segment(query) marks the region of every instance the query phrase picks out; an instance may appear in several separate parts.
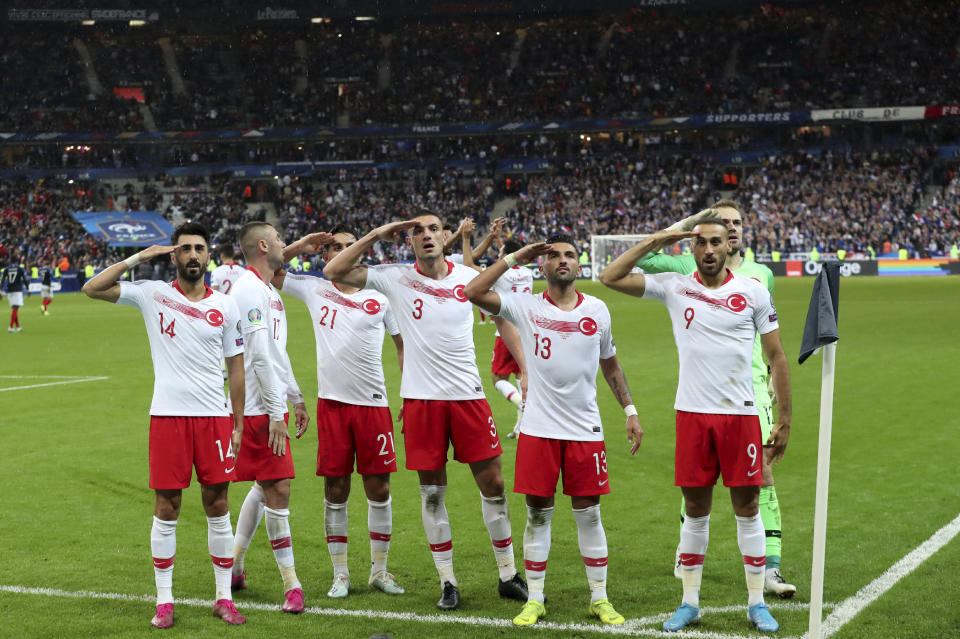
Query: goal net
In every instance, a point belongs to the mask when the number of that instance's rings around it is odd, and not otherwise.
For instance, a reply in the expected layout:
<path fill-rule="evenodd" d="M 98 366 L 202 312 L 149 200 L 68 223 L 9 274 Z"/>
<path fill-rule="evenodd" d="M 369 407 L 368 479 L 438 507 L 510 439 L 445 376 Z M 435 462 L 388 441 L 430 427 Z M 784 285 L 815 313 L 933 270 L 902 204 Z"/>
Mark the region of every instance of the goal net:
<path fill-rule="evenodd" d="M 591 237 L 591 280 L 597 281 L 602 270 L 625 251 L 649 236 L 648 234 L 623 234 L 621 235 L 595 235 Z M 668 254 L 681 254 L 689 244 L 689 240 L 685 240 L 665 249 Z M 637 267 L 633 272 L 642 272 Z"/>

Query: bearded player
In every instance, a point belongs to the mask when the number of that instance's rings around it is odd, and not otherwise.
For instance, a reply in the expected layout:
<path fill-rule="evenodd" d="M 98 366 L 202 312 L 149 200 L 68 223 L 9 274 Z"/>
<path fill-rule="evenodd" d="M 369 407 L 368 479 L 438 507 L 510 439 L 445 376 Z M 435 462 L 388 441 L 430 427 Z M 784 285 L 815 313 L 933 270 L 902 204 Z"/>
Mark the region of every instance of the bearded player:
<path fill-rule="evenodd" d="M 635 296 L 658 299 L 668 307 L 680 361 L 677 396 L 675 484 L 681 487 L 685 502 L 685 516 L 679 539 L 683 600 L 672 617 L 663 624 L 664 630 L 675 632 L 700 621 L 699 595 L 708 537 L 713 488 L 720 474 L 729 490 L 737 524 L 737 540 L 743 558 L 748 594 L 748 619 L 763 633 L 780 629 L 764 602 L 765 536 L 758 505 L 764 454 L 770 463 L 781 459 L 788 441 L 792 410 L 788 366 L 780 340 L 777 315 L 767 288 L 750 278 L 737 276 L 725 266 L 728 250 L 727 223 L 717 215 L 702 216 L 693 231 L 660 231 L 626 251 L 600 274 L 601 281 L 610 288 Z M 779 404 L 778 418 L 764 449 L 751 374 L 754 341 L 758 332 L 772 370 Z M 672 273 L 643 275 L 631 273 L 639 257 L 688 237 L 693 239 L 693 254 L 698 269 L 691 275 Z"/>
<path fill-rule="evenodd" d="M 175 623 L 172 584 L 177 528 L 182 489 L 190 486 L 191 470 L 195 467 L 208 524 L 208 550 L 215 570 L 216 596 L 213 613 L 229 624 L 244 624 L 245 618 L 237 612 L 232 599 L 230 579 L 232 563 L 233 534 L 229 513 L 228 490 L 243 435 L 244 383 L 243 346 L 239 313 L 234 300 L 204 285 L 204 266 L 209 260 L 207 231 L 196 223 L 186 223 L 174 231 L 170 246 L 153 246 L 105 269 L 87 281 L 82 290 L 91 298 L 136 307 L 143 316 L 151 349 L 155 380 L 150 415 L 149 455 L 150 487 L 156 491 L 151 543 L 157 592 L 156 614 L 150 622 L 156 628 L 169 628 Z M 173 282 L 140 280 L 135 282 L 117 281 L 129 270 L 160 255 L 170 255 L 178 276 Z M 227 406 L 220 365 L 226 359 L 233 419 Z"/>

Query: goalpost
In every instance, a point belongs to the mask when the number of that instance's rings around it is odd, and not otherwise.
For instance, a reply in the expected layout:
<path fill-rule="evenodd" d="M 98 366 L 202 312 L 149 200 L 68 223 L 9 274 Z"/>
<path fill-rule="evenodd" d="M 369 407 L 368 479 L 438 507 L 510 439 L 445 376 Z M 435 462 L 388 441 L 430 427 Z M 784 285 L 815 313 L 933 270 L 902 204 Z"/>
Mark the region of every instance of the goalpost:
<path fill-rule="evenodd" d="M 620 235 L 592 235 L 591 240 L 591 277 L 592 281 L 598 281 L 599 273 L 611 262 L 625 251 L 649 236 L 649 234 L 622 234 Z M 664 250 L 668 253 L 679 255 L 689 246 L 689 239 L 686 239 Z M 635 268 L 633 272 L 643 272 L 639 269 Z"/>

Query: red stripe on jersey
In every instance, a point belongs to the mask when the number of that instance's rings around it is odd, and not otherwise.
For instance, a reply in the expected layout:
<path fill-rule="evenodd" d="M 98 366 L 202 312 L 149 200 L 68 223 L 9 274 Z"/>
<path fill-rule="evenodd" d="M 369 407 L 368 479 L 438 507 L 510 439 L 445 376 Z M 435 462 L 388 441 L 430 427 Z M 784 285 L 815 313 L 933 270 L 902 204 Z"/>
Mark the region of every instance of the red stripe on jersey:
<path fill-rule="evenodd" d="M 328 544 L 335 543 L 345 543 L 349 542 L 347 536 L 337 536 L 329 535 L 326 537 L 326 541 Z"/>
<path fill-rule="evenodd" d="M 160 569 L 166 569 L 174 566 L 175 556 L 168 558 L 161 558 L 153 557 L 154 567 Z"/>
<path fill-rule="evenodd" d="M 432 552 L 443 552 L 452 550 L 452 540 L 436 544 L 430 544 L 430 548 Z"/>
<path fill-rule="evenodd" d="M 466 297 L 462 297 L 463 284 L 460 284 L 452 289 L 448 289 L 438 288 L 416 280 L 411 279 L 407 277 L 403 277 L 400 283 L 420 293 L 427 294 L 437 298 L 442 301 L 449 299 L 453 299 L 459 301 L 465 301 Z M 458 287 L 461 292 L 461 296 L 458 296 L 457 291 Z"/>
<path fill-rule="evenodd" d="M 546 570 L 547 561 L 537 561 L 525 560 L 525 568 L 527 571 L 542 572 Z"/>
<path fill-rule="evenodd" d="M 370 530 L 369 535 L 370 539 L 374 541 L 384 541 L 389 542 L 391 539 L 391 534 L 380 533 L 371 531 Z"/>
<path fill-rule="evenodd" d="M 583 557 L 583 561 L 585 566 L 592 567 L 600 567 L 607 566 L 608 562 L 608 557 L 595 558 Z"/>
<path fill-rule="evenodd" d="M 492 540 L 492 545 L 496 548 L 504 548 L 512 544 L 512 537 L 508 537 L 508 538 L 500 540 Z"/>
<path fill-rule="evenodd" d="M 346 307 L 356 309 L 362 309 L 360 304 L 337 293 L 328 289 L 318 287 L 317 292 L 320 296 L 340 305 Z"/>
<path fill-rule="evenodd" d="M 537 326 L 543 329 L 563 333 L 572 333 L 579 332 L 579 323 L 575 321 L 567 321 L 555 320 L 539 315 L 535 315 L 530 318 Z"/>
<path fill-rule="evenodd" d="M 292 541 L 290 536 L 281 538 L 269 540 L 273 550 L 278 550 L 280 549 L 292 547 Z"/>
<path fill-rule="evenodd" d="M 211 554 L 211 559 L 214 565 L 223 568 L 232 568 L 234 561 L 233 557 L 216 557 Z"/>
<path fill-rule="evenodd" d="M 683 566 L 692 566 L 703 565 L 705 555 L 701 554 L 696 554 L 680 553 L 680 561 Z"/>
<path fill-rule="evenodd" d="M 200 309 L 183 303 L 173 299 L 159 292 L 155 292 L 153 296 L 156 301 L 161 304 L 175 310 L 192 319 L 203 319 L 205 313 Z"/>
<path fill-rule="evenodd" d="M 766 556 L 758 556 L 760 557 L 743 555 L 744 564 L 746 565 L 758 567 L 765 566 L 766 562 Z"/>

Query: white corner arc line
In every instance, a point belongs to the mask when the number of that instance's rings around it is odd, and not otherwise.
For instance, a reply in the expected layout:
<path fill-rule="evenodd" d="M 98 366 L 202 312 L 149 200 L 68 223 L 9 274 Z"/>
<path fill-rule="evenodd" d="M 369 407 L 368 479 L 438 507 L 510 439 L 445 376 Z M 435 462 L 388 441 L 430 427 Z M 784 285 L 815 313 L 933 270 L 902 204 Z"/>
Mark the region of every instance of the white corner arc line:
<path fill-rule="evenodd" d="M 72 379 L 61 381 L 36 384 L 4 388 L 0 388 L 0 392 L 19 390 L 52 386 L 70 384 L 98 381 L 109 379 L 109 376 L 98 376 L 79 379 Z"/>
<path fill-rule="evenodd" d="M 744 639 L 749 635 L 729 634 L 696 630 L 667 633 L 658 629 L 641 627 L 641 623 L 650 623 L 667 618 L 667 614 L 630 620 L 620 626 L 601 626 L 583 623 L 568 623 L 540 622 L 529 628 L 533 630 L 594 633 L 598 634 L 655 637 L 687 637 L 699 639 Z M 442 624 L 481 626 L 499 628 L 513 628 L 510 618 L 498 618 L 386 611 L 308 607 L 304 613 L 325 616 L 351 617 Z M 144 602 L 155 603 L 155 596 L 91 591 L 74 591 L 13 585 L 0 585 L 0 592 L 70 598 Z M 279 605 L 257 602 L 236 601 L 237 608 L 242 610 L 279 611 Z M 176 599 L 176 604 L 194 607 L 213 607 L 213 600 L 191 599 Z M 796 610 L 808 608 L 808 603 L 771 603 L 773 609 Z M 703 611 L 707 613 L 742 611 L 744 606 L 727 606 L 723 607 L 704 607 Z M 797 639 L 788 636 L 780 639 Z"/>
<path fill-rule="evenodd" d="M 827 616 L 821 627 L 822 639 L 829 637 L 839 631 L 841 627 L 852 620 L 855 616 L 898 583 L 903 578 L 912 572 L 927 559 L 960 534 L 960 513 L 957 517 L 937 531 L 929 538 L 871 582 L 862 588 L 855 594 L 836 605 L 831 614 Z M 803 635 L 808 638 L 809 631 Z"/>

